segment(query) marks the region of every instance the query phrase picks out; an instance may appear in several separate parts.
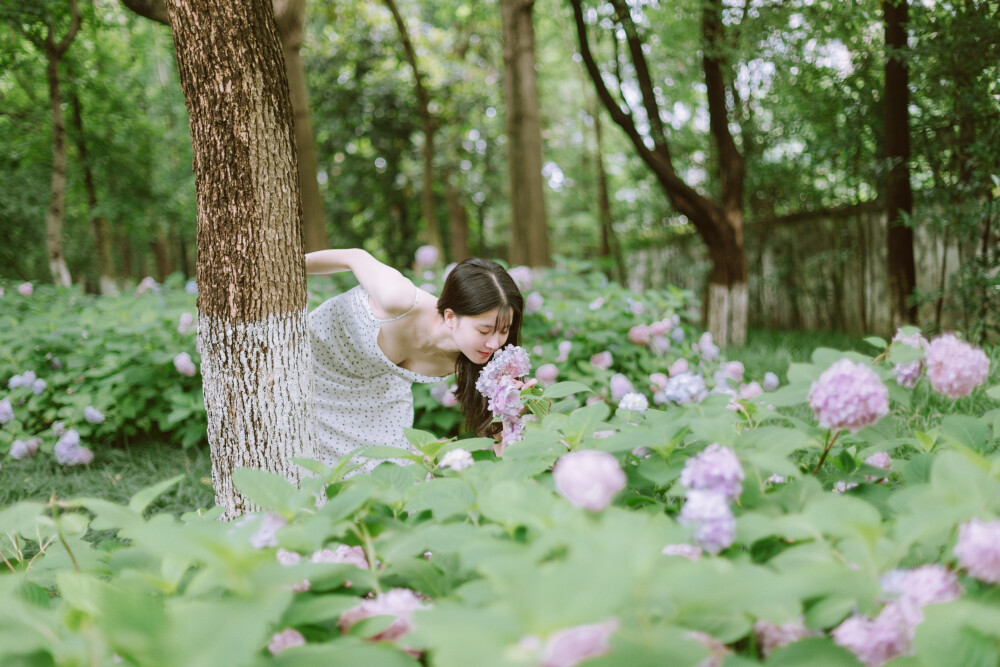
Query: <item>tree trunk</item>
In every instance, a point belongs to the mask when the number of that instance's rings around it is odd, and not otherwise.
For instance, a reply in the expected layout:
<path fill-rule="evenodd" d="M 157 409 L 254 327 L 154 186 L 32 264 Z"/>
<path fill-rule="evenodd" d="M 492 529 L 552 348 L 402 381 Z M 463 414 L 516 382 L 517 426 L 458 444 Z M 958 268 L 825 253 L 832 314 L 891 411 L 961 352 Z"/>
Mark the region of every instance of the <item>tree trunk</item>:
<path fill-rule="evenodd" d="M 155 280 L 162 283 L 172 272 L 172 263 L 170 259 L 170 243 L 167 234 L 162 230 L 157 230 L 156 235 L 150 243 L 150 247 L 153 253 L 155 272 Z"/>
<path fill-rule="evenodd" d="M 274 7 L 289 85 L 298 154 L 298 176 L 301 195 L 302 219 L 302 230 L 306 251 L 320 250 L 329 247 L 323 203 L 317 179 L 318 164 L 314 134 L 311 122 L 304 69 L 299 51 L 301 45 L 305 11 L 305 0 L 274 0 Z M 169 20 L 164 0 L 121 0 L 123 5 L 134 12 L 149 19 L 169 25 Z"/>
<path fill-rule="evenodd" d="M 625 265 L 620 245 L 614 231 L 607 176 L 603 158 L 602 138 L 602 129 L 599 109 L 592 109 L 590 113 L 594 123 L 595 139 L 595 162 L 597 181 L 597 199 L 598 215 L 600 223 L 601 241 L 600 256 L 613 261 L 615 268 L 614 273 L 620 283 L 624 284 L 626 280 Z"/>
<path fill-rule="evenodd" d="M 44 43 L 44 50 L 47 62 L 46 71 L 52 120 L 53 158 L 49 204 L 46 217 L 46 241 L 49 266 L 55 285 L 63 287 L 70 287 L 71 278 L 63 251 L 62 228 L 65 210 L 67 157 L 66 150 L 66 132 L 61 100 L 59 65 L 63 56 L 74 39 L 80 27 L 80 15 L 76 0 L 68 0 L 71 16 L 71 25 L 62 39 L 57 41 L 50 23 Z"/>
<path fill-rule="evenodd" d="M 97 209 L 97 197 L 95 184 L 84 134 L 81 104 L 78 96 L 74 90 L 71 95 L 75 141 L 84 173 L 84 182 L 92 228 L 94 235 L 100 294 L 107 296 L 113 296 L 118 294 L 112 254 L 112 241 L 107 222 Z"/>
<path fill-rule="evenodd" d="M 623 30 L 648 126 L 645 138 L 637 126 L 628 99 L 615 100 L 608 88 L 590 50 L 581 0 L 571 0 L 582 57 L 599 98 L 613 120 L 625 131 L 636 151 L 653 173 L 674 208 L 692 223 L 707 248 L 712 263 L 704 303 L 705 326 L 719 345 L 742 344 L 746 337 L 748 310 L 747 265 L 743 239 L 743 205 L 744 161 L 729 130 L 729 115 L 726 105 L 726 86 L 722 73 L 724 43 L 721 0 L 706 0 L 703 6 L 702 27 L 704 41 L 703 62 L 709 111 L 711 139 L 717 152 L 720 201 L 714 201 L 685 183 L 676 172 L 661 118 L 656 89 L 647 64 L 639 31 L 632 19 L 630 7 L 622 0 L 612 0 L 616 23 Z"/>
<path fill-rule="evenodd" d="M 460 197 L 459 193 L 452 180 L 450 174 L 445 173 L 445 179 L 446 195 L 449 214 L 449 235 L 450 261 L 457 263 L 470 257 L 468 212 Z"/>
<path fill-rule="evenodd" d="M 890 306 L 890 326 L 894 329 L 901 325 L 917 323 L 917 306 L 906 302 L 916 288 L 916 277 L 913 242 L 913 231 L 906 219 L 912 214 L 913 200 L 910 182 L 910 161 L 908 67 L 903 52 L 907 46 L 908 0 L 884 0 L 883 5 L 886 49 L 885 78 L 885 104 L 884 111 L 886 160 L 888 165 L 886 192 L 888 275 Z"/>
<path fill-rule="evenodd" d="M 303 238 L 306 252 L 325 249 L 329 247 L 322 199 L 317 179 L 318 159 L 309 108 L 309 100 L 304 69 L 300 53 L 305 15 L 305 0 L 274 0 L 273 4 L 282 45 L 293 113 L 298 162 L 298 175 L 301 197 Z"/>
<path fill-rule="evenodd" d="M 393 16 L 404 51 L 404 55 L 412 71 L 424 139 L 422 150 L 423 163 L 421 205 L 421 209 L 425 225 L 422 236 L 424 242 L 441 250 L 443 246 L 437 214 L 433 189 L 434 181 L 434 160 L 435 150 L 434 146 L 437 124 L 431 112 L 429 95 L 424 85 L 423 77 L 418 65 L 415 51 L 405 22 L 394 0 L 383 0 Z"/>
<path fill-rule="evenodd" d="M 230 519 L 254 508 L 232 485 L 232 471 L 243 466 L 276 472 L 297 484 L 300 474 L 290 457 L 313 454 L 310 405 L 311 359 L 306 322 L 306 297 L 295 139 L 288 85 L 272 5 L 266 0 L 169 0 L 168 9 L 182 86 L 190 119 L 197 197 L 199 343 L 216 501 L 226 508 L 225 517 Z"/>
<path fill-rule="evenodd" d="M 551 263 L 545 208 L 542 169 L 541 126 L 535 64 L 535 37 L 533 25 L 533 0 L 500 0 L 503 40 L 504 72 L 504 94 L 506 106 L 506 120 L 511 216 L 511 236 L 509 246 L 509 261 L 515 265 L 543 266 Z"/>

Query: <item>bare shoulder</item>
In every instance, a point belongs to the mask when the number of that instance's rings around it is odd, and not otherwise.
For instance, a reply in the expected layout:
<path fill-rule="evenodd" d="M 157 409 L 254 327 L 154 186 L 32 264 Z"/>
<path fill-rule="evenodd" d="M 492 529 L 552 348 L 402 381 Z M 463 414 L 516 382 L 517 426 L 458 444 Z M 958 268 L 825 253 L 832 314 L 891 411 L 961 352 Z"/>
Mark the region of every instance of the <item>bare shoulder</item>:
<path fill-rule="evenodd" d="M 367 252 L 361 251 L 352 258 L 351 270 L 369 296 L 374 316 L 381 319 L 394 317 L 410 310 L 413 306 L 417 287 L 396 269 L 377 260 Z"/>

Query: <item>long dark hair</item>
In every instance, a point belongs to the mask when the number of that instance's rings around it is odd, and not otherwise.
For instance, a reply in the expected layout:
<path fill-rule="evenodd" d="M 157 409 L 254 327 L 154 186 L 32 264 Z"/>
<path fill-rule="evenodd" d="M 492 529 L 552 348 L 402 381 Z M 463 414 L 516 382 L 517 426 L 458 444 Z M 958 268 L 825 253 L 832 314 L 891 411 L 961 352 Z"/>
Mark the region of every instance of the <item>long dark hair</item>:
<path fill-rule="evenodd" d="M 509 323 L 507 344 L 519 345 L 523 308 L 523 297 L 514 281 L 503 267 L 496 262 L 479 258 L 470 258 L 456 265 L 448 275 L 437 303 L 438 312 L 443 316 L 446 309 L 451 309 L 457 316 L 475 316 L 499 307 L 496 325 L 500 327 Z M 485 364 L 478 364 L 460 353 L 456 361 L 457 398 L 465 417 L 466 426 L 477 435 L 493 436 L 500 430 L 500 424 L 493 424 L 487 401 L 476 389 L 475 384 Z"/>

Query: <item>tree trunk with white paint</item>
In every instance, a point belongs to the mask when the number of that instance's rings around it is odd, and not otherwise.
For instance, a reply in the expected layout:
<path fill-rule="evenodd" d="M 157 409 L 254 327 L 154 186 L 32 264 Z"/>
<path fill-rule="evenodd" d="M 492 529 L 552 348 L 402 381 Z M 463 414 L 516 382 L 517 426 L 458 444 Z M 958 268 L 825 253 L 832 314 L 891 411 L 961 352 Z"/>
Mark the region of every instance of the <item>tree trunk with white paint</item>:
<path fill-rule="evenodd" d="M 507 150 L 511 214 L 509 260 L 514 265 L 544 266 L 551 263 L 542 171 L 541 124 L 536 72 L 535 35 L 533 24 L 533 0 L 500 0 L 503 40 L 504 76 L 504 94 L 506 110 Z"/>
<path fill-rule="evenodd" d="M 232 470 L 245 467 L 277 472 L 296 484 L 301 473 L 290 457 L 312 454 L 310 393 L 311 359 L 306 322 L 306 297 L 295 142 L 288 85 L 273 10 L 269 0 L 169 0 L 168 9 L 182 86 L 190 119 L 197 193 L 199 342 L 216 499 L 229 519 L 256 508 L 232 486 Z"/>

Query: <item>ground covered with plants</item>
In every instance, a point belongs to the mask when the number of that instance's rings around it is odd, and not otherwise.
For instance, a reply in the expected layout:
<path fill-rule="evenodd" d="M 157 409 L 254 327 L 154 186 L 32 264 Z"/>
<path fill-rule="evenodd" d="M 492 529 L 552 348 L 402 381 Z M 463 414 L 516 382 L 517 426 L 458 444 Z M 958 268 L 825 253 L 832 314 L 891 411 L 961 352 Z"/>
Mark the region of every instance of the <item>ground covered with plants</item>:
<path fill-rule="evenodd" d="M 835 340 L 812 346 L 801 335 L 759 334 L 747 348 L 721 350 L 694 325 L 693 295 L 675 289 L 635 294 L 580 264 L 545 273 L 512 270 L 528 300 L 522 348 L 500 353 L 480 384 L 504 425 L 502 441 L 462 436 L 449 385 L 416 388 L 412 465 L 382 464 L 369 476 L 351 476 L 348 460 L 333 468 L 302 460 L 314 474 L 299 488 L 262 471 L 238 471 L 235 482 L 263 509 L 232 523 L 219 522 L 211 501 L 196 346 L 193 284 L 146 282 L 128 296 L 105 299 L 8 283 L 0 300 L 0 323 L 6 333 L 0 363 L 0 555 L 0 663 L 13 664 L 251 665 L 255 664 L 488 665 L 996 665 L 1000 660 L 1000 360 L 995 346 L 976 347 L 953 335 L 902 329 L 893 339 Z M 311 284 L 313 306 L 345 285 L 329 280 Z M 511 393 L 509 381 L 529 368 L 539 387 Z M 415 278 L 439 286 L 443 272 L 427 266 Z M 367 449 L 365 457 L 398 457 L 398 450 Z M 314 498 L 326 488 L 327 502 L 317 509 Z"/>

